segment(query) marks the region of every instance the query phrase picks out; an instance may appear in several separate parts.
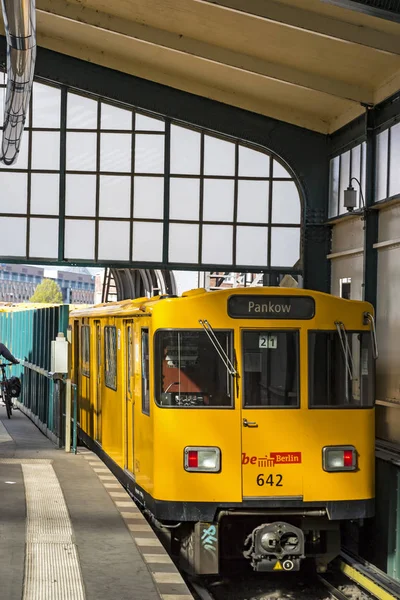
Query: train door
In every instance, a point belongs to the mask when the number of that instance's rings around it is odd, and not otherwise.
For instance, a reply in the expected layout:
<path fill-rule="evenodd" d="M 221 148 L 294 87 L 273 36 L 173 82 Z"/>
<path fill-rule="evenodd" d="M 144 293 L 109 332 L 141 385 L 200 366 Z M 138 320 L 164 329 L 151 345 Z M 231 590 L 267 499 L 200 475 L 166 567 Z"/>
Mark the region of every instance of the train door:
<path fill-rule="evenodd" d="M 125 412 L 124 416 L 125 434 L 124 468 L 133 473 L 134 447 L 134 363 L 134 333 L 133 320 L 124 321 L 125 359 Z"/>
<path fill-rule="evenodd" d="M 242 377 L 242 394 L 243 400 L 241 412 L 242 426 L 242 491 L 244 499 L 274 497 L 288 497 L 301 499 L 303 494 L 302 479 L 302 440 L 303 436 L 300 417 L 299 332 L 295 330 L 282 330 L 246 329 L 241 331 Z"/>
<path fill-rule="evenodd" d="M 95 439 L 101 446 L 102 440 L 102 404 L 101 399 L 102 365 L 101 338 L 101 323 L 97 319 L 94 323 L 95 329 L 95 349 L 96 379 L 95 402 L 96 423 L 95 428 Z"/>

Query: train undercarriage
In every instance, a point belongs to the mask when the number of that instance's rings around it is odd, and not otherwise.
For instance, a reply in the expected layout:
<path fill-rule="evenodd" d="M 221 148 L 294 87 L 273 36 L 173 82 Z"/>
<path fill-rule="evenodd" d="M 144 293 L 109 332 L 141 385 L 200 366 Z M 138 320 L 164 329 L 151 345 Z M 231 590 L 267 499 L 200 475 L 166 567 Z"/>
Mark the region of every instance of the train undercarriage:
<path fill-rule="evenodd" d="M 248 562 L 252 569 L 258 572 L 299 571 L 304 560 L 313 561 L 317 572 L 326 572 L 328 564 L 340 553 L 340 522 L 331 521 L 323 510 L 300 511 L 291 513 L 276 510 L 267 512 L 235 511 L 220 511 L 215 522 L 206 522 L 184 523 L 172 533 L 171 548 L 175 556 L 179 556 L 179 564 L 182 569 L 193 575 L 206 575 L 219 574 L 231 568 L 237 562 Z"/>

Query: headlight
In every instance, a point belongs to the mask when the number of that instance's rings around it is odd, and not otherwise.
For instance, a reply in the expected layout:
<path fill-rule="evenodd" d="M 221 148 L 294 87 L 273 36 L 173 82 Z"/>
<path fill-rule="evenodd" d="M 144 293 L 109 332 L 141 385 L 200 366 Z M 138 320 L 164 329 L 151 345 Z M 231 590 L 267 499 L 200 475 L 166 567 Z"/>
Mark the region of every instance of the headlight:
<path fill-rule="evenodd" d="M 219 472 L 221 464 L 221 453 L 219 448 L 215 447 L 186 447 L 184 450 L 184 466 L 185 470 L 190 472 L 194 471 L 197 472 Z"/>
<path fill-rule="evenodd" d="M 323 448 L 323 469 L 328 472 L 349 471 L 355 471 L 357 468 L 357 453 L 354 446 L 328 446 Z"/>

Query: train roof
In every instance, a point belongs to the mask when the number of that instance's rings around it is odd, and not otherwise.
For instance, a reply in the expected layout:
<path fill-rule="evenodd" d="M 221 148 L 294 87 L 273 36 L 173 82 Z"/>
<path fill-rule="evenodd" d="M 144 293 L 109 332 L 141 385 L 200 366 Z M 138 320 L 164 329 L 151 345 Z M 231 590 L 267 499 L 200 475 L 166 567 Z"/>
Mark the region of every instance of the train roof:
<path fill-rule="evenodd" d="M 172 303 L 178 303 L 192 299 L 200 300 L 201 298 L 209 300 L 213 297 L 217 297 L 221 300 L 224 296 L 227 300 L 230 296 L 237 295 L 284 296 L 312 296 L 317 302 L 327 300 L 331 302 L 348 303 L 364 305 L 365 308 L 369 304 L 367 303 L 355 300 L 348 300 L 326 293 L 312 290 L 295 288 L 273 287 L 245 287 L 229 288 L 213 291 L 208 291 L 202 288 L 185 291 L 181 296 L 174 296 L 166 295 L 125 300 L 95 305 L 83 308 L 78 307 L 70 311 L 70 317 L 106 316 L 119 315 L 133 316 L 138 313 L 145 314 L 143 313 L 151 314 L 155 307 L 165 302 Z"/>

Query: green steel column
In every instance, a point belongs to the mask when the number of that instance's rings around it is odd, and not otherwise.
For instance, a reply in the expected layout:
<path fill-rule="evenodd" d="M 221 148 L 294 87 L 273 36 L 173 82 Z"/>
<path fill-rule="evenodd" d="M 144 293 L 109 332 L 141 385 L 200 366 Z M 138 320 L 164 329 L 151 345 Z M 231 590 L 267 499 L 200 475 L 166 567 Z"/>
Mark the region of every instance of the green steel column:
<path fill-rule="evenodd" d="M 378 235 L 379 215 L 377 210 L 371 210 L 375 200 L 375 180 L 376 158 L 376 137 L 374 131 L 374 110 L 367 108 L 365 116 L 366 130 L 366 193 L 365 202 L 366 206 L 364 234 L 364 267 L 363 278 L 364 284 L 363 295 L 363 299 L 373 304 L 376 311 L 377 297 L 377 251 L 373 246 L 378 240 Z"/>

